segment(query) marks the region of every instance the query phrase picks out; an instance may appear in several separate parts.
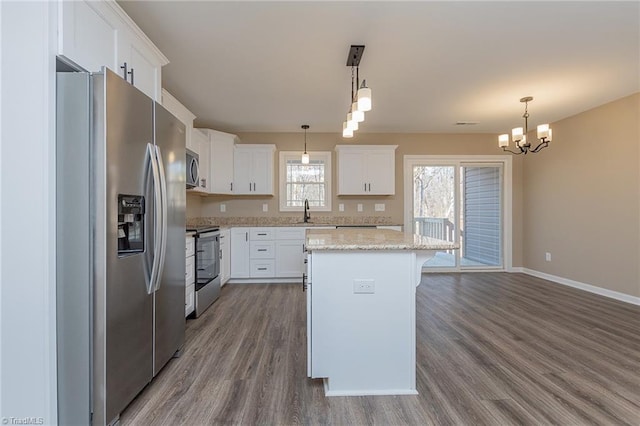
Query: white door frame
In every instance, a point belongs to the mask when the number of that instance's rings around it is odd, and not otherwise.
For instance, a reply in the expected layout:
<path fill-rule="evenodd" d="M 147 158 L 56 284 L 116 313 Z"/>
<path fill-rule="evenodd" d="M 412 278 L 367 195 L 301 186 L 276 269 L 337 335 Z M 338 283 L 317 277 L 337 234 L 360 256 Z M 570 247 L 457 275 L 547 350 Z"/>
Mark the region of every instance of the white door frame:
<path fill-rule="evenodd" d="M 425 163 L 436 163 L 443 166 L 452 165 L 457 165 L 462 162 L 479 164 L 484 163 L 502 163 L 504 172 L 503 181 L 503 235 L 502 239 L 503 251 L 503 266 L 501 270 L 512 271 L 512 259 L 513 255 L 512 250 L 513 245 L 512 238 L 512 200 L 513 196 L 512 191 L 512 156 L 508 155 L 405 155 L 403 161 L 404 187 L 404 229 L 408 232 L 413 229 L 412 221 L 413 199 L 413 167 L 417 165 L 422 165 Z M 436 272 L 435 270 L 427 269 L 430 271 Z M 459 221 L 458 217 L 455 221 Z M 457 268 L 460 269 L 458 264 Z"/>

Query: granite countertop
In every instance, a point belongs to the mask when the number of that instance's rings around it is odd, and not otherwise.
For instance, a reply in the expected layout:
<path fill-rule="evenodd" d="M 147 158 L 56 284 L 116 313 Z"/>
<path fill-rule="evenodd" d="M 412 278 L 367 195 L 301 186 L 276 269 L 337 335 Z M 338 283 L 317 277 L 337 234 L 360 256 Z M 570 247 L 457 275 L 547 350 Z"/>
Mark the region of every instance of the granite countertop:
<path fill-rule="evenodd" d="M 307 238 L 306 247 L 308 251 L 321 250 L 446 250 L 459 248 L 458 244 L 423 236 L 385 229 L 362 229 L 345 228 L 333 230 L 319 230 L 307 229 L 306 234 Z"/>
<path fill-rule="evenodd" d="M 280 217 L 207 217 L 191 218 L 187 220 L 187 228 L 195 228 L 207 226 L 232 227 L 279 227 L 277 226 L 296 227 L 333 226 L 356 226 L 360 225 L 381 226 L 387 226 L 402 225 L 397 223 L 392 222 L 391 217 L 379 216 L 312 216 L 311 221 L 307 223 L 303 222 L 301 217 L 284 216 Z"/>

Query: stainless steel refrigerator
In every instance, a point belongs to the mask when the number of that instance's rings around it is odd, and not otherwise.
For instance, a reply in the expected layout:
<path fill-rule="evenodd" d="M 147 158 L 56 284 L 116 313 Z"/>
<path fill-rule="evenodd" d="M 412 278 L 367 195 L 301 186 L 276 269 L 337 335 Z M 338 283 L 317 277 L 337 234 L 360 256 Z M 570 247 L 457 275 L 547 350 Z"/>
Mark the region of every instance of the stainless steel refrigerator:
<path fill-rule="evenodd" d="M 182 347 L 184 342 L 186 173 L 185 168 L 185 126 L 156 102 L 109 70 L 105 68 L 102 73 L 93 74 L 73 72 L 57 74 L 57 180 L 56 185 L 57 219 L 57 284 L 58 398 L 59 424 L 110 424 L 118 420 L 120 413 Z"/>

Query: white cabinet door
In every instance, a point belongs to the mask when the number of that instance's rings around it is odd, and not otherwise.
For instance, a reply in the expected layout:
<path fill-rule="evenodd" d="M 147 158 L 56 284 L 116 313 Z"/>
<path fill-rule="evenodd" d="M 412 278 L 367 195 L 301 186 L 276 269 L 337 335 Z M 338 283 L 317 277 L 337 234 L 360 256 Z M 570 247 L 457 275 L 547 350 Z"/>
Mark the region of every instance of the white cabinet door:
<path fill-rule="evenodd" d="M 304 259 L 305 255 L 304 250 L 304 240 L 278 240 L 276 243 L 276 277 L 287 278 L 301 278 L 305 270 Z"/>
<path fill-rule="evenodd" d="M 258 194 L 264 194 L 271 195 L 274 193 L 273 186 L 273 151 L 258 150 L 253 153 L 252 164 L 253 180 L 254 184 L 253 189 L 253 193 Z"/>
<path fill-rule="evenodd" d="M 372 151 L 367 154 L 366 160 L 367 174 L 366 172 L 367 185 L 368 195 L 391 195 L 395 194 L 395 156 L 393 151 Z"/>
<path fill-rule="evenodd" d="M 209 191 L 209 167 L 210 145 L 208 136 L 199 129 L 193 129 L 192 134 L 192 143 L 197 149 L 196 151 L 199 155 L 199 185 L 196 187 L 189 190 L 195 192 L 208 193 Z"/>
<path fill-rule="evenodd" d="M 242 144 L 235 145 L 234 158 L 234 169 L 233 194 L 259 195 L 273 195 L 274 191 L 273 176 L 275 145 L 259 144 Z"/>
<path fill-rule="evenodd" d="M 106 66 L 118 74 L 119 69 L 116 65 L 116 27 L 113 17 L 109 15 L 109 11 L 98 2 L 78 1 L 63 1 L 59 3 L 59 18 L 61 22 L 58 43 L 58 54 L 65 57 L 87 70 L 93 72 L 100 71 L 102 66 Z"/>
<path fill-rule="evenodd" d="M 236 136 L 231 134 L 216 131 L 212 130 L 208 130 L 211 151 L 210 160 L 211 193 L 220 194 L 230 194 L 233 192 L 234 170 L 234 148 Z"/>
<path fill-rule="evenodd" d="M 365 153 L 361 151 L 349 151 L 339 152 L 338 157 L 338 195 L 364 194 L 366 192 L 365 171 Z"/>
<path fill-rule="evenodd" d="M 251 172 L 252 162 L 252 152 L 245 149 L 236 149 L 234 153 L 234 163 L 233 194 L 252 194 L 253 182 L 253 176 Z"/>
<path fill-rule="evenodd" d="M 145 50 L 144 46 L 131 34 L 120 31 L 118 34 L 118 63 L 121 68 L 126 64 L 127 72 L 127 81 L 139 89 L 152 99 L 161 101 L 161 83 L 160 79 L 161 69 L 161 64 L 157 62 L 149 51 Z"/>
<path fill-rule="evenodd" d="M 250 228 L 231 228 L 231 252 L 230 256 L 231 266 L 231 278 L 246 278 L 250 277 L 250 253 L 249 232 Z"/>
<path fill-rule="evenodd" d="M 221 231 L 220 240 L 220 248 L 221 258 L 220 267 L 221 285 L 224 285 L 229 279 L 231 275 L 231 231 L 227 229 Z"/>

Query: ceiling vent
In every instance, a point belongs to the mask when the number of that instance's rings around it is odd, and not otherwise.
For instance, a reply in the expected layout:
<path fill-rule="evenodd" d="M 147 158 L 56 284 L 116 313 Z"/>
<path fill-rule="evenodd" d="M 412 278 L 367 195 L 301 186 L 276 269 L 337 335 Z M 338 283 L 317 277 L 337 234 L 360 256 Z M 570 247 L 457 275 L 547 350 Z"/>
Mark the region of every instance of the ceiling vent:
<path fill-rule="evenodd" d="M 470 126 L 479 124 L 479 122 L 475 121 L 458 121 L 454 124 L 457 126 Z"/>

